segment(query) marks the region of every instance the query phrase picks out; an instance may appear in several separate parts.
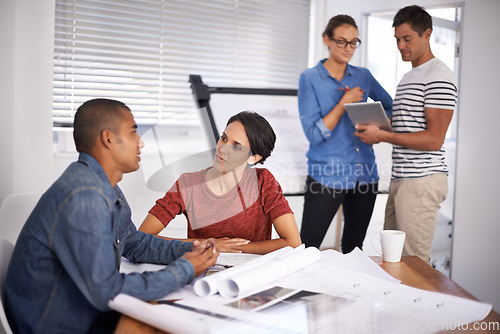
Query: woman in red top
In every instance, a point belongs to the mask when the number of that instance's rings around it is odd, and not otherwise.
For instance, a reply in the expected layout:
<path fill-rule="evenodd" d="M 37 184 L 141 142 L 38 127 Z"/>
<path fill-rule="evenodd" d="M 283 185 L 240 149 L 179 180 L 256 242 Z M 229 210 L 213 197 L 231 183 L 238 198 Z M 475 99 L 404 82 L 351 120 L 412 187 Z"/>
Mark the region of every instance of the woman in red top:
<path fill-rule="evenodd" d="M 199 172 L 182 174 L 165 196 L 156 202 L 139 229 L 147 233 L 156 234 L 163 230 L 176 215 L 184 214 L 188 222 L 188 240 L 216 238 L 220 246 L 220 252 L 239 252 L 264 254 L 286 246 L 295 247 L 302 244 L 293 213 L 284 197 L 280 186 L 271 173 L 265 168 L 249 168 L 257 163 L 263 163 L 274 148 L 276 137 L 271 125 L 261 116 L 254 112 L 243 111 L 230 118 L 218 142 L 213 166 Z M 280 238 L 270 239 L 273 225 Z"/>

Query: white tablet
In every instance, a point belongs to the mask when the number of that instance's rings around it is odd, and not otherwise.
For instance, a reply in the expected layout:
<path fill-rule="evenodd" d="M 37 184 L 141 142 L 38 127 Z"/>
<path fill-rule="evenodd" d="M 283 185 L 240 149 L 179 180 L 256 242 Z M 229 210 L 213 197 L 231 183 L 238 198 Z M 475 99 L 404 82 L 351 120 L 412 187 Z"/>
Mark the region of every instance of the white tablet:
<path fill-rule="evenodd" d="M 344 104 L 346 110 L 354 125 L 375 125 L 379 128 L 388 131 L 392 131 L 392 126 L 391 128 L 390 122 L 380 101 L 374 102 L 362 102 L 350 103 Z"/>

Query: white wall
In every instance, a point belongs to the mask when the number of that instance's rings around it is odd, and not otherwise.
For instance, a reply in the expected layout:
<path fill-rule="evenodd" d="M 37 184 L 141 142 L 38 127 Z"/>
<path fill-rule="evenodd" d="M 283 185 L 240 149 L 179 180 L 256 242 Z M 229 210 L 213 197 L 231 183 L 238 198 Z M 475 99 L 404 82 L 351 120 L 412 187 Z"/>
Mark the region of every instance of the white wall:
<path fill-rule="evenodd" d="M 452 254 L 452 278 L 480 299 L 494 303 L 495 311 L 500 312 L 500 268 L 498 258 L 500 251 L 500 217 L 498 207 L 498 189 L 500 189 L 500 179 L 497 174 L 500 161 L 500 149 L 494 146 L 498 139 L 498 125 L 500 121 L 499 108 L 497 104 L 500 67 L 498 60 L 500 49 L 498 36 L 492 38 L 492 32 L 498 31 L 498 13 L 500 13 L 500 1 L 492 0 L 468 1 L 465 7 L 460 90 L 460 110 L 458 128 L 457 174 L 455 200 L 455 221 Z"/>
<path fill-rule="evenodd" d="M 15 42 L 15 20 L 12 14 L 16 12 L 12 1 L 2 1 L 0 4 L 0 44 L 3 51 L 0 54 L 0 118 L 3 124 L 0 133 L 0 202 L 13 188 L 13 184 L 11 179 L 13 174 L 13 132 L 12 126 L 14 117 L 14 102 L 12 97 L 14 90 L 13 84 L 14 82 L 14 72 L 13 68 L 14 60 L 14 54 L 13 50 Z"/>
<path fill-rule="evenodd" d="M 2 127 L 0 134 L 0 154 L 1 158 L 0 187 L 0 201 L 11 192 L 42 191 L 50 184 L 54 177 L 52 149 L 52 133 L 51 128 L 52 96 L 54 1 L 50 0 L 37 1 L 33 0 L 1 0 L 0 5 L 0 43 L 2 51 L 0 55 L 0 116 Z"/>
<path fill-rule="evenodd" d="M 500 252 L 500 220 L 495 209 L 497 203 L 495 190 L 500 187 L 500 180 L 494 173 L 500 158 L 498 148 L 491 148 L 500 118 L 497 108 L 492 107 L 496 98 L 500 68 L 497 60 L 500 49 L 494 32 L 498 30 L 496 14 L 500 12 L 500 0 L 465 0 L 464 29 L 461 64 L 460 93 L 460 102 L 454 223 L 454 237 L 452 255 L 452 278 L 481 300 L 493 303 L 496 309 L 500 311 L 500 271 L 496 257 Z M 27 191 L 44 191 L 66 166 L 69 160 L 54 159 L 52 152 L 51 114 L 52 106 L 52 67 L 54 0 L 0 0 L 0 11 L 0 116 L 2 127 L 0 134 L 0 202 L 8 193 Z M 316 5 L 318 40 L 328 19 L 335 14 L 344 13 L 352 15 L 361 26 L 362 14 L 372 11 L 393 10 L 415 2 L 404 0 L 361 0 L 339 1 L 317 0 Z M 429 6 L 458 3 L 450 0 L 435 1 L 422 0 L 418 4 Z M 313 65 L 319 58 L 323 47 L 318 46 L 311 57 Z M 482 69 L 481 64 L 487 64 L 487 68 Z M 141 177 L 131 175 L 132 180 Z"/>
<path fill-rule="evenodd" d="M 318 11 L 316 20 L 320 31 L 326 24 L 328 19 L 337 14 L 348 14 L 354 17 L 359 26 L 363 24 L 363 14 L 374 11 L 396 10 L 407 5 L 418 4 L 425 7 L 464 4 L 462 48 L 459 88 L 458 138 L 455 189 L 455 203 L 453 227 L 452 262 L 451 278 L 481 300 L 492 303 L 498 312 L 500 308 L 500 268 L 497 257 L 500 252 L 500 219 L 498 207 L 497 191 L 500 187 L 500 179 L 495 173 L 500 162 L 500 150 L 493 146 L 497 139 L 497 125 L 500 121 L 500 114 L 498 107 L 494 107 L 498 98 L 498 78 L 500 74 L 500 65 L 498 61 L 500 46 L 494 32 L 498 30 L 498 13 L 500 13 L 500 0 L 466 0 L 462 2 L 443 0 L 436 1 L 426 0 L 415 1 L 399 0 L 354 0 L 348 1 L 326 0 L 318 0 L 317 8 L 324 8 L 324 11 Z M 316 59 L 325 55 L 316 55 Z"/>

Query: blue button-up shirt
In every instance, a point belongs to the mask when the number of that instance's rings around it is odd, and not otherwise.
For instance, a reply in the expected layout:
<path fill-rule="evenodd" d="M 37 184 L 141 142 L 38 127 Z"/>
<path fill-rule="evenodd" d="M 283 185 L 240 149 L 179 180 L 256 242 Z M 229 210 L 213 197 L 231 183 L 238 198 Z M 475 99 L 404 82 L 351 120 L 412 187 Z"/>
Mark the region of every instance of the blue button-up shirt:
<path fill-rule="evenodd" d="M 345 92 L 338 89 L 346 86 L 350 88 L 359 87 L 364 90 L 363 102 L 369 97 L 375 101 L 381 101 L 389 118 L 392 112 L 392 98 L 377 81 L 372 75 L 368 69 L 354 66 L 348 64 L 343 78 L 339 81 L 331 76 L 323 65 L 324 59 L 314 67 L 306 70 L 301 74 L 299 82 L 298 101 L 299 110 L 302 126 L 310 145 L 307 155 L 308 159 L 308 174 L 313 178 L 326 186 L 337 189 L 350 189 L 355 187 L 356 183 L 365 184 L 373 183 L 378 181 L 378 173 L 372 146 L 364 143 L 354 135 L 355 128 L 347 113 L 343 114 L 335 128 L 331 131 L 323 124 L 323 118 L 336 106 Z"/>
<path fill-rule="evenodd" d="M 191 282 L 195 272 L 189 261 L 180 257 L 186 252 L 190 251 L 192 243 L 166 240 L 136 230 L 131 220 L 130 208 L 118 186 L 112 187 L 104 171 L 97 161 L 88 154 L 80 154 L 79 161 L 72 163 L 42 197 L 29 217 L 17 240 L 6 278 L 6 308 L 10 323 L 15 333 L 86 333 L 99 311 L 109 311 L 108 302 L 118 294 L 123 293 L 145 300 L 157 299 Z M 145 273 L 120 274 L 119 269 L 121 255 L 133 262 L 170 263 L 166 268 L 157 272 Z"/>

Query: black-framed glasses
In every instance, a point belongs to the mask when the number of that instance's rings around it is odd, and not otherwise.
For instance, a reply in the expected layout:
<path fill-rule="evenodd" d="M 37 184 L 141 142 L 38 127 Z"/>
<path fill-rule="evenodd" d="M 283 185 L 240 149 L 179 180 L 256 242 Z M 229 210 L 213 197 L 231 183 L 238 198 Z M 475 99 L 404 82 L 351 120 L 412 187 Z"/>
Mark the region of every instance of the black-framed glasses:
<path fill-rule="evenodd" d="M 357 39 L 353 41 L 349 42 L 348 42 L 345 40 L 344 39 L 338 40 L 331 38 L 329 38 L 333 41 L 341 48 L 346 48 L 348 43 L 352 49 L 354 49 L 358 47 L 361 43 L 361 40 Z"/>

